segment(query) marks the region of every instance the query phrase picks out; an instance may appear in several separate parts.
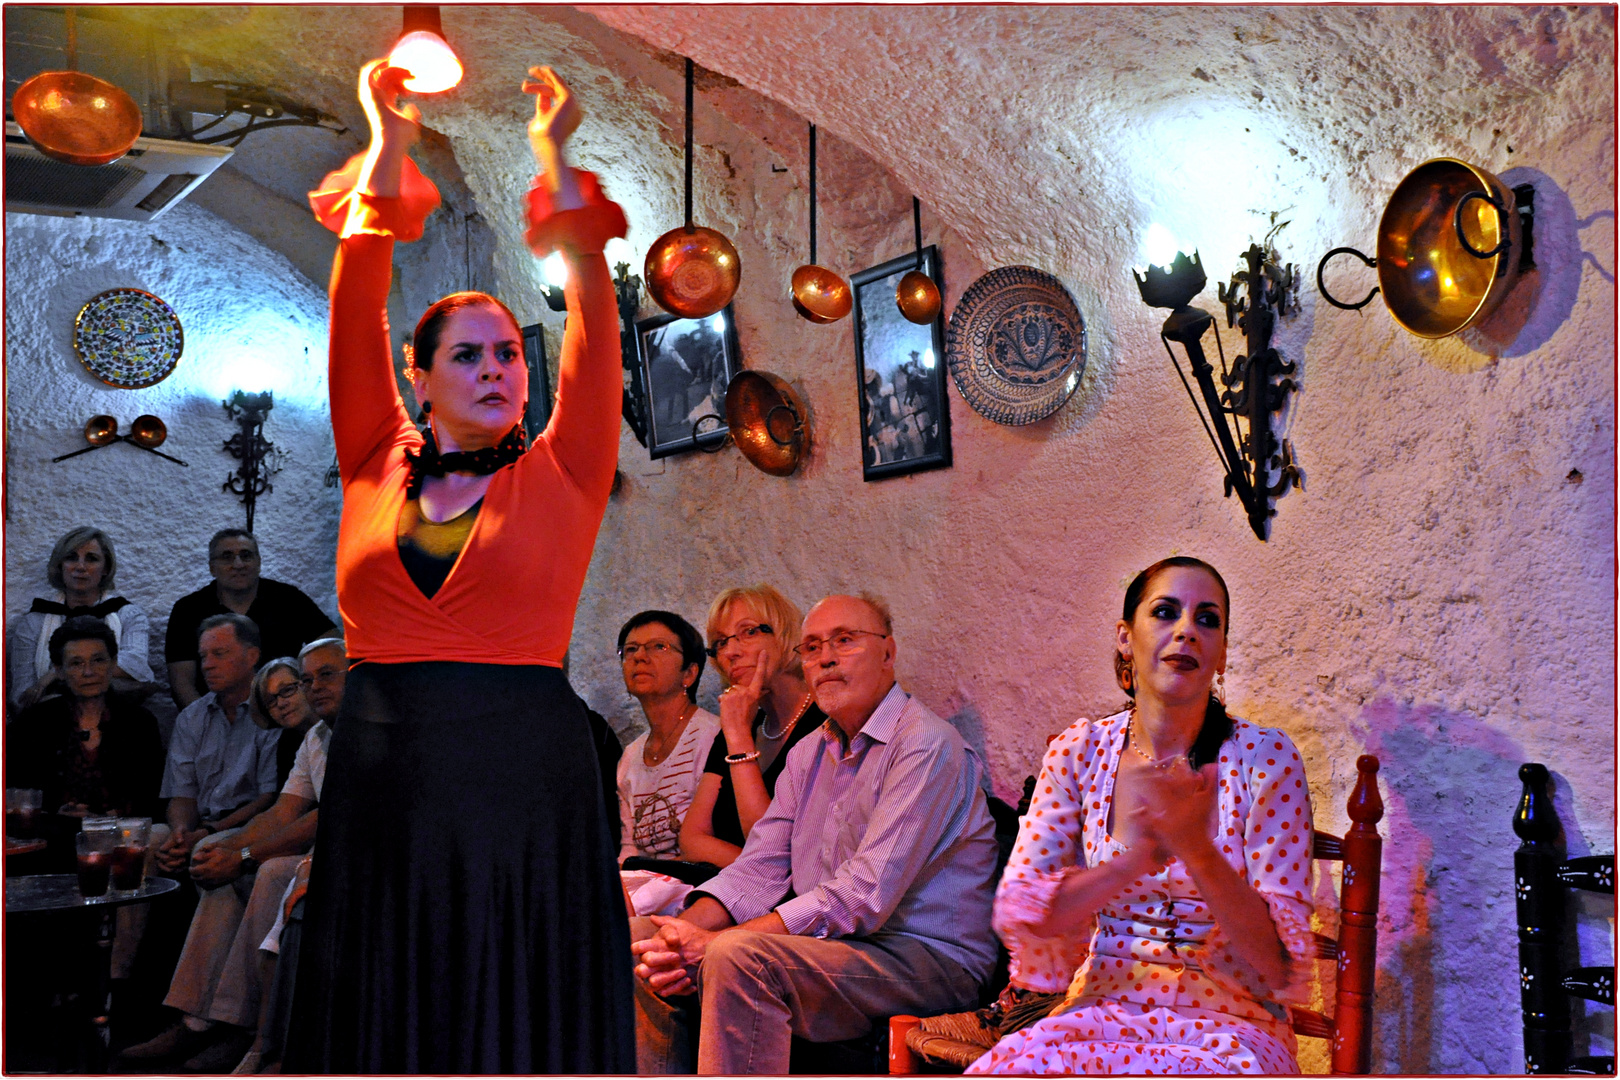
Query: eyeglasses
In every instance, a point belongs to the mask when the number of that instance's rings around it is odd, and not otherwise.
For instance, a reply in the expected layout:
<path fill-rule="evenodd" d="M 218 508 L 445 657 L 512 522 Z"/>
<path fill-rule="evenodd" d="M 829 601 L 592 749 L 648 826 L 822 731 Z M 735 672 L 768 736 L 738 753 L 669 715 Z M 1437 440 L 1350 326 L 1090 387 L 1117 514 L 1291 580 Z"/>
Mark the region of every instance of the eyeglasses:
<path fill-rule="evenodd" d="M 752 641 L 762 634 L 774 634 L 774 629 L 768 624 L 760 623 L 741 628 L 736 634 L 721 637 L 708 646 L 705 651 L 710 658 L 716 658 L 721 651 L 734 639 L 746 642 Z"/>
<path fill-rule="evenodd" d="M 237 562 L 245 564 L 257 561 L 260 555 L 255 551 L 234 551 L 226 550 L 215 553 L 210 560 L 225 563 Z"/>
<path fill-rule="evenodd" d="M 650 659 L 657 660 L 662 658 L 669 653 L 677 650 L 678 646 L 665 642 L 654 642 L 643 644 L 635 643 L 627 644 L 617 651 L 622 661 L 629 661 L 644 652 Z"/>
<path fill-rule="evenodd" d="M 346 674 L 341 670 L 330 670 L 328 671 L 319 671 L 312 675 L 307 673 L 301 675 L 299 682 L 305 689 L 317 683 L 328 684 L 339 680 Z"/>
<path fill-rule="evenodd" d="M 842 657 L 852 655 L 859 647 L 858 635 L 867 635 L 879 638 L 888 638 L 890 634 L 859 630 L 843 630 L 835 633 L 827 639 L 807 639 L 794 648 L 794 653 L 805 661 L 814 661 L 824 650 L 830 650 L 834 655 Z"/>
<path fill-rule="evenodd" d="M 302 692 L 303 688 L 300 684 L 295 683 L 286 687 L 280 691 L 269 695 L 271 700 L 277 702 L 286 702 Z"/>

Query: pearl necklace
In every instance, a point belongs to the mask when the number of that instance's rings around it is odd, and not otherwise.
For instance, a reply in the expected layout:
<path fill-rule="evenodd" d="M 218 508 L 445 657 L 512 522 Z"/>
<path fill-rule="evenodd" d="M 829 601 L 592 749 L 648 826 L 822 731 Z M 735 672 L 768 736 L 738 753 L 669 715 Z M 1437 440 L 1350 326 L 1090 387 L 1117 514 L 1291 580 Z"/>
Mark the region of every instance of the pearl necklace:
<path fill-rule="evenodd" d="M 1129 745 L 1135 754 L 1146 762 L 1150 768 L 1161 770 L 1172 768 L 1177 761 L 1186 759 L 1186 754 L 1173 755 L 1159 759 L 1151 758 L 1141 747 L 1141 738 L 1137 733 L 1139 729 L 1136 711 L 1133 703 L 1128 724 Z"/>
<path fill-rule="evenodd" d="M 761 736 L 770 741 L 784 740 L 792 731 L 798 722 L 807 712 L 813 701 L 813 694 L 807 691 L 804 699 L 796 713 L 781 732 L 773 735 L 766 730 L 766 724 L 768 717 L 761 723 L 760 732 Z"/>

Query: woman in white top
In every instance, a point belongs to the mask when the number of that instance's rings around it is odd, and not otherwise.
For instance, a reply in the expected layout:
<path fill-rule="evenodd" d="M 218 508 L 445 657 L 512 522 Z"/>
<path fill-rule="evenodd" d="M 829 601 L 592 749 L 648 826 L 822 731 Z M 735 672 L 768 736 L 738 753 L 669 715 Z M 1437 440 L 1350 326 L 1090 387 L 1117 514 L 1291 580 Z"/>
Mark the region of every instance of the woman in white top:
<path fill-rule="evenodd" d="M 703 671 L 705 655 L 702 637 L 685 619 L 668 611 L 648 610 L 631 617 L 618 634 L 618 649 L 627 691 L 639 701 L 651 729 L 628 745 L 618 765 L 617 782 L 622 824 L 620 863 L 632 856 L 671 859 L 679 858 L 679 829 L 701 778 L 710 747 L 719 729 L 719 717 L 696 706 L 696 687 Z"/>
<path fill-rule="evenodd" d="M 31 609 L 14 623 L 8 645 L 8 683 L 12 703 L 25 708 L 41 698 L 61 675 L 49 657 L 48 643 L 52 633 L 70 617 L 87 614 L 102 619 L 113 632 L 118 644 L 118 663 L 112 673 L 112 688 L 118 692 L 144 694 L 155 688 L 148 653 L 148 617 L 139 606 L 113 593 L 117 562 L 112 540 L 102 529 L 78 525 L 56 542 L 47 563 L 47 579 L 55 591 L 53 598 L 35 597 Z"/>

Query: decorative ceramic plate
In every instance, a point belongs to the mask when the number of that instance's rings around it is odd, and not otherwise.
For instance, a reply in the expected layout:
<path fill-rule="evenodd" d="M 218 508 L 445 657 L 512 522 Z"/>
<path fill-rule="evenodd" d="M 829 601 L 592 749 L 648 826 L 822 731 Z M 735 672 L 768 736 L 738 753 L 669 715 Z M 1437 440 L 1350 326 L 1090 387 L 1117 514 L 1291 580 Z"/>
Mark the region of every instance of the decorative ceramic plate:
<path fill-rule="evenodd" d="M 1024 425 L 1052 414 L 1070 397 L 1080 381 L 1086 358 L 1086 324 L 1069 294 L 1055 277 L 1030 266 L 1009 266 L 990 271 L 972 284 L 954 307 L 946 335 L 946 359 L 958 390 L 971 407 L 991 421 L 1008 425 Z"/>
<path fill-rule="evenodd" d="M 86 303 L 75 319 L 74 346 L 86 370 L 99 381 L 118 388 L 134 389 L 150 386 L 169 376 L 178 364 L 183 350 L 183 332 L 179 321 L 171 306 L 155 295 L 133 288 L 118 288 L 98 294 Z"/>

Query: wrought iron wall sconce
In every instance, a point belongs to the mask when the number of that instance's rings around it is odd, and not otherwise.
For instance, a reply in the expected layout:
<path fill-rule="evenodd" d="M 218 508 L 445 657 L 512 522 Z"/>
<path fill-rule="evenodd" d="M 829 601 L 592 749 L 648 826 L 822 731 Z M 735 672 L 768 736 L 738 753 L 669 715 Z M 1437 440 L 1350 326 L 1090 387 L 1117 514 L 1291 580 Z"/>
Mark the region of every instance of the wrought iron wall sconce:
<path fill-rule="evenodd" d="M 1276 514 L 1269 502 L 1301 482 L 1290 444 L 1271 431 L 1272 416 L 1298 387 L 1289 376 L 1296 368 L 1269 345 L 1277 317 L 1297 311 L 1295 267 L 1281 265 L 1269 243 L 1265 249 L 1253 243 L 1243 257 L 1247 265 L 1217 290 L 1225 307 L 1228 327 L 1238 326 L 1245 335 L 1247 350 L 1228 370 L 1218 329 L 1215 334 L 1224 391 L 1216 387 L 1214 367 L 1207 360 L 1200 341 L 1215 317 L 1189 304 L 1207 282 L 1198 252 L 1190 259 L 1180 251 L 1168 267 L 1149 266 L 1146 276 L 1133 272 L 1143 300 L 1151 306 L 1171 309 L 1160 335 L 1224 469 L 1225 495 L 1238 494 L 1256 537 L 1267 540 L 1268 519 Z M 1169 344 L 1173 341 L 1183 345 L 1202 398 L 1202 408 Z"/>
<path fill-rule="evenodd" d="M 235 472 L 229 475 L 222 486 L 222 491 L 233 493 L 241 499 L 246 511 L 246 528 L 252 532 L 257 498 L 273 490 L 269 479 L 281 470 L 280 453 L 262 434 L 263 426 L 274 404 L 272 391 L 248 394 L 238 390 L 222 404 L 229 419 L 238 425 L 239 431 L 223 443 L 223 449 L 241 462 Z"/>
<path fill-rule="evenodd" d="M 637 440 L 643 447 L 647 447 L 648 426 L 647 421 L 648 405 L 637 345 L 636 319 L 642 304 L 642 278 L 631 274 L 629 264 L 621 262 L 614 265 L 614 282 L 621 328 L 621 362 L 627 377 L 622 399 L 622 415 Z M 548 284 L 544 291 L 547 307 L 554 312 L 566 312 L 565 290 L 558 285 Z"/>
<path fill-rule="evenodd" d="M 128 434 L 117 433 L 118 421 L 114 417 L 106 415 L 93 416 L 86 424 L 83 435 L 89 446 L 51 459 L 54 464 L 120 442 L 125 442 L 182 466 L 189 467 L 189 463 L 155 449 L 167 439 L 167 429 L 163 421 L 154 415 L 144 414 L 135 419 Z"/>

